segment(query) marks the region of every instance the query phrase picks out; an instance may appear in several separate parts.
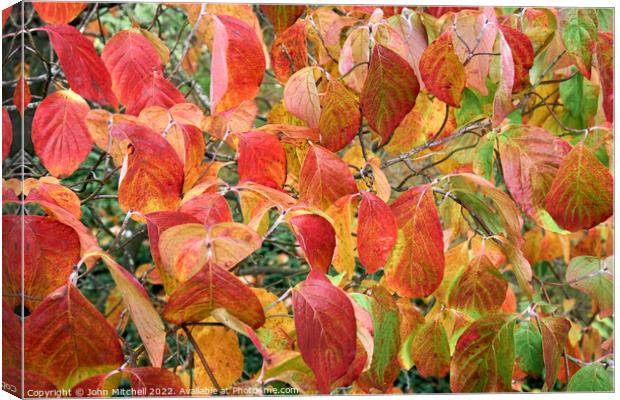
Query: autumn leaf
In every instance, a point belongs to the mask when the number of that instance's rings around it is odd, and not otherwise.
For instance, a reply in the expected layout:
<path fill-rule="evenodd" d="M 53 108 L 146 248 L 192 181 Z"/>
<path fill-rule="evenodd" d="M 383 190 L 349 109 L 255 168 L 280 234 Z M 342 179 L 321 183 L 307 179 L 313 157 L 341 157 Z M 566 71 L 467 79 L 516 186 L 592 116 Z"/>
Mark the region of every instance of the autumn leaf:
<path fill-rule="evenodd" d="M 67 79 L 73 91 L 85 98 L 103 105 L 110 105 L 116 109 L 119 102 L 112 91 L 112 83 L 110 75 L 104 64 L 98 55 L 92 43 L 78 31 L 74 26 L 53 24 L 40 28 L 48 33 L 50 41 L 55 50 Z"/>
<path fill-rule="evenodd" d="M 212 311 L 218 308 L 223 308 L 237 318 L 254 328 L 260 327 L 265 321 L 263 310 L 258 299 L 251 289 L 231 273 L 216 264 L 212 261 L 208 261 L 200 270 L 188 280 L 180 285 L 171 295 L 163 311 L 163 317 L 171 323 L 180 324 L 186 322 L 198 322 L 208 317 Z"/>
<path fill-rule="evenodd" d="M 364 192 L 362 196 L 358 214 L 357 247 L 360 261 L 366 269 L 367 273 L 374 273 L 385 264 L 397 240 L 397 225 L 392 212 L 385 202 L 370 192 Z"/>
<path fill-rule="evenodd" d="M 418 370 L 422 376 L 427 377 L 431 376 L 440 378 L 446 375 L 450 369 L 450 348 L 446 332 L 440 318 L 434 318 L 420 327 L 411 344 L 411 356 Z"/>
<path fill-rule="evenodd" d="M 414 72 L 410 65 L 395 52 L 376 43 L 371 56 L 367 77 L 360 95 L 360 103 L 362 111 L 368 122 L 369 126 L 381 136 L 380 146 L 388 142 L 396 128 L 410 111 L 414 107 L 420 88 Z"/>
<path fill-rule="evenodd" d="M 592 59 L 593 54 L 594 56 L 595 45 L 598 40 L 596 21 L 597 19 L 594 10 L 574 8 L 570 9 L 561 9 L 558 14 L 561 36 L 568 53 L 575 62 L 576 65 L 586 78 L 590 79 L 590 74 Z"/>
<path fill-rule="evenodd" d="M 319 390 L 323 393 L 329 393 L 331 389 L 331 384 L 344 375 L 355 357 L 356 347 L 356 325 L 351 302 L 344 292 L 330 283 L 324 278 L 314 274 L 314 278 L 308 279 L 293 291 L 293 310 L 298 343 L 303 359 L 314 372 Z"/>
<path fill-rule="evenodd" d="M 93 143 L 84 120 L 89 111 L 89 106 L 80 96 L 71 91 L 58 91 L 46 97 L 36 110 L 32 125 L 32 138 L 35 151 L 41 158 L 43 163 L 53 176 L 63 177 L 71 175 L 86 158 L 92 147 Z"/>
<path fill-rule="evenodd" d="M 566 318 L 560 317 L 545 317 L 537 319 L 542 337 L 542 345 L 545 370 L 545 381 L 543 389 L 548 391 L 552 389 L 556 381 L 559 369 L 560 359 L 562 355 L 567 337 L 571 324 Z"/>
<path fill-rule="evenodd" d="M 321 76 L 321 71 L 319 67 L 309 66 L 301 69 L 293 74 L 288 80 L 284 89 L 283 97 L 286 108 L 290 113 L 304 121 L 312 128 L 319 128 L 321 108 L 318 90 L 316 82 Z"/>
<path fill-rule="evenodd" d="M 39 16 L 46 22 L 50 24 L 67 24 L 76 18 L 86 7 L 88 3 L 78 2 L 38 2 L 33 3 L 33 7 Z"/>
<path fill-rule="evenodd" d="M 214 26 L 214 38 L 212 48 L 211 79 L 210 94 L 212 112 L 221 112 L 237 106 L 246 100 L 252 100 L 257 95 L 265 70 L 265 58 L 260 40 L 253 29 L 245 22 L 237 18 L 226 15 L 210 15 Z"/>
<path fill-rule="evenodd" d="M 243 133 L 237 135 L 239 141 L 238 146 L 239 157 L 238 160 L 238 170 L 240 182 L 250 181 L 278 189 L 284 185 L 286 178 L 286 170 L 287 166 L 286 155 L 282 146 L 276 136 L 261 131 L 256 130 Z"/>
<path fill-rule="evenodd" d="M 445 262 L 443 252 L 443 235 L 432 193 L 432 189 L 428 186 L 417 186 L 400 195 L 390 206 L 398 228 L 397 241 L 385 266 L 385 273 L 384 277 L 388 286 L 398 294 L 409 298 L 426 296 L 430 294 L 440 285 L 443 275 Z"/>
<path fill-rule="evenodd" d="M 336 244 L 335 231 L 330 222 L 322 216 L 314 214 L 299 214 L 287 220 L 311 267 L 323 273 L 327 273 L 332 260 L 333 255 Z"/>
<path fill-rule="evenodd" d="M 4 161 L 8 155 L 11 147 L 13 133 L 12 130 L 12 123 L 10 117 L 6 108 L 2 107 L 2 161 Z"/>
<path fill-rule="evenodd" d="M 319 122 L 319 130 L 321 134 L 320 144 L 331 151 L 339 151 L 348 145 L 359 131 L 361 120 L 361 115 L 358 102 L 345 86 L 337 80 L 333 79 L 328 83 L 326 92 L 320 103 L 322 107 Z"/>
<path fill-rule="evenodd" d="M 604 221 L 613 214 L 613 178 L 607 169 L 581 141 L 566 155 L 560 164 L 558 171 L 545 198 L 545 208 L 561 228 L 573 231 L 591 228 Z"/>
<path fill-rule="evenodd" d="M 114 370 L 123 363 L 124 359 L 117 334 L 95 307 L 84 297 L 76 286 L 70 283 L 62 286 L 48 296 L 27 319 L 24 326 L 25 369 L 44 375 L 57 387 L 68 389 L 77 383 L 89 377 Z"/>
<path fill-rule="evenodd" d="M 428 90 L 434 95 L 442 101 L 453 107 L 460 107 L 462 96 L 465 86 L 466 81 L 465 72 L 463 65 L 456 54 L 453 47 L 450 31 L 446 31 L 426 48 L 422 54 L 419 67 L 423 82 Z"/>
<path fill-rule="evenodd" d="M 450 384 L 452 391 L 457 393 L 478 392 L 507 392 L 511 390 L 512 373 L 515 356 L 515 349 L 513 340 L 514 322 L 511 316 L 498 314 L 485 317 L 472 323 L 462 334 L 458 340 L 450 366 Z"/>
<path fill-rule="evenodd" d="M 121 103 L 128 105 L 134 100 L 132 97 L 135 90 L 135 86 L 140 85 L 142 80 L 154 72 L 162 73 L 161 61 L 155 49 L 152 45 L 143 35 L 138 32 L 130 30 L 123 30 L 114 35 L 105 45 L 101 58 L 112 78 L 112 89 Z"/>
<path fill-rule="evenodd" d="M 352 175 L 347 165 L 338 156 L 326 149 L 317 145 L 310 147 L 303 164 L 300 174 L 300 179 L 299 188 L 301 201 L 314 206 L 320 209 L 324 210 L 344 195 L 357 193 L 358 190 Z"/>
<path fill-rule="evenodd" d="M 270 51 L 272 68 L 277 79 L 283 84 L 297 71 L 308 65 L 308 55 L 305 31 L 307 24 L 305 20 L 299 20 L 282 32 L 277 34 L 276 38 L 273 43 Z"/>
<path fill-rule="evenodd" d="M 609 316 L 613 314 L 613 257 L 602 259 L 590 256 L 580 256 L 572 259 L 569 264 L 566 273 L 566 280 L 570 286 L 587 294 L 593 298 L 597 305 L 601 318 Z"/>

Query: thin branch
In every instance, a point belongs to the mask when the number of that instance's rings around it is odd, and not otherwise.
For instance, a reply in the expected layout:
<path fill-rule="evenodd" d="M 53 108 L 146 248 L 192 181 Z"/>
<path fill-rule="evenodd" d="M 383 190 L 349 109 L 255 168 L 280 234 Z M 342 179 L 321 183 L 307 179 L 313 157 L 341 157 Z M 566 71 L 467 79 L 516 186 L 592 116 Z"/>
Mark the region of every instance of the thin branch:
<path fill-rule="evenodd" d="M 221 392 L 222 388 L 217 381 L 205 357 L 190 331 L 186 326 L 182 326 L 182 328 L 200 359 L 206 372 L 210 379 L 214 387 L 216 388 L 217 392 Z"/>

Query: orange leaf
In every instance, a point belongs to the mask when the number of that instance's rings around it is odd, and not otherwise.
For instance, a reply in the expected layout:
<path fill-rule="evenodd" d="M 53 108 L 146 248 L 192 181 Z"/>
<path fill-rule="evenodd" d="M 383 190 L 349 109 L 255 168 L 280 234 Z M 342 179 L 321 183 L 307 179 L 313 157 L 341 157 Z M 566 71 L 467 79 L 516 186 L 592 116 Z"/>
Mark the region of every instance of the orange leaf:
<path fill-rule="evenodd" d="M 310 147 L 303 164 L 300 174 L 300 200 L 323 210 L 327 209 L 330 205 L 336 202 L 339 198 L 348 194 L 354 194 L 358 192 L 354 179 L 346 163 L 335 154 L 318 145 L 315 145 Z"/>
<path fill-rule="evenodd" d="M 156 211 L 175 210 L 179 202 L 183 183 L 183 167 L 173 148 L 165 139 L 148 128 L 131 124 L 121 123 L 117 125 L 130 141 L 119 181 L 118 195 L 120 208 L 125 212 L 132 210 L 145 214 Z"/>
<path fill-rule="evenodd" d="M 234 275 L 210 261 L 203 266 L 201 270 L 180 286 L 172 293 L 163 311 L 163 317 L 171 323 L 180 324 L 186 322 L 198 322 L 208 317 L 212 311 L 218 308 L 224 308 L 232 315 L 253 328 L 257 328 L 264 324 L 265 319 L 262 306 L 254 292 Z"/>
<path fill-rule="evenodd" d="M 367 77 L 360 96 L 361 109 L 368 122 L 369 126 L 381 136 L 380 146 L 387 143 L 398 125 L 414 106 L 420 89 L 418 81 L 412 68 L 404 59 L 392 50 L 377 43 L 373 50 Z"/>
<path fill-rule="evenodd" d="M 265 132 L 256 130 L 236 135 L 239 139 L 238 146 L 238 171 L 240 182 L 252 181 L 260 184 L 278 189 L 284 185 L 286 178 L 286 155 L 281 143 L 275 136 Z"/>
<path fill-rule="evenodd" d="M 412 351 L 411 356 L 415 363 L 416 368 L 422 377 L 431 377 L 442 378 L 450 371 L 450 348 L 447 335 L 444 327 L 439 316 L 437 316 L 420 327 L 413 340 L 411 347 Z"/>
<path fill-rule="evenodd" d="M 298 344 L 302 357 L 314 373 L 320 393 L 329 393 L 334 382 L 346 374 L 355 357 L 356 351 L 356 324 L 353 307 L 349 298 L 342 290 L 333 285 L 317 271 L 311 273 L 308 279 L 293 291 L 293 308 Z"/>
<path fill-rule="evenodd" d="M 266 16 L 273 26 L 274 32 L 277 35 L 284 31 L 295 23 L 295 22 L 303 13 L 306 8 L 304 5 L 267 4 L 262 4 L 259 6 L 262 13 Z"/>
<path fill-rule="evenodd" d="M 112 89 L 121 103 L 128 105 L 132 100 L 131 95 L 135 90 L 135 86 L 140 84 L 143 79 L 154 72 L 162 73 L 162 70 L 160 58 L 155 49 L 148 39 L 138 32 L 129 30 L 123 30 L 114 35 L 105 45 L 101 58 L 112 78 Z"/>
<path fill-rule="evenodd" d="M 276 77 L 283 85 L 295 71 L 307 66 L 308 62 L 307 41 L 306 43 L 305 31 L 307 23 L 303 20 L 298 20 L 295 24 L 278 34 L 273 42 L 270 54 L 271 58 L 272 68 Z"/>
<path fill-rule="evenodd" d="M 112 91 L 112 83 L 110 75 L 104 64 L 98 55 L 92 43 L 73 26 L 65 25 L 48 25 L 39 28 L 47 32 L 52 45 L 57 55 L 66 78 L 73 90 L 84 98 L 103 105 L 110 105 L 116 109 L 118 105 L 118 101 Z"/>
<path fill-rule="evenodd" d="M 184 200 L 179 208 L 180 212 L 186 213 L 194 217 L 204 225 L 208 227 L 215 224 L 223 222 L 233 222 L 233 218 L 227 201 L 222 195 L 207 193 L 203 193 L 186 201 Z"/>
<path fill-rule="evenodd" d="M 451 30 L 448 30 L 428 46 L 424 51 L 421 57 L 419 66 L 422 79 L 428 91 L 442 101 L 454 107 L 460 107 L 462 96 L 466 84 L 465 70 L 453 48 L 451 36 Z"/>
<path fill-rule="evenodd" d="M 449 306 L 458 309 L 486 314 L 498 311 L 505 299 L 508 283 L 486 255 L 482 254 L 473 258 L 456 279 L 451 290 L 448 301 Z"/>
<path fill-rule="evenodd" d="M 120 366 L 124 361 L 119 338 L 116 332 L 99 312 L 81 293 L 73 284 L 68 283 L 49 295 L 26 320 L 24 327 L 25 335 L 24 341 L 25 349 L 25 369 L 45 376 L 60 389 L 68 389 L 86 378 L 111 371 Z"/>
<path fill-rule="evenodd" d="M 78 2 L 34 2 L 32 5 L 37 13 L 46 23 L 53 24 L 67 24 L 76 18 L 86 7 L 88 3 Z"/>
<path fill-rule="evenodd" d="M 613 178 L 607 169 L 581 141 L 566 156 L 562 161 L 545 199 L 546 209 L 560 227 L 572 231 L 591 228 L 606 220 L 613 215 Z"/>
<path fill-rule="evenodd" d="M 25 110 L 30 103 L 32 98 L 28 83 L 24 78 L 20 71 L 18 80 L 13 96 L 13 103 L 17 108 L 23 119 Z"/>
<path fill-rule="evenodd" d="M 411 298 L 429 296 L 440 284 L 443 277 L 445 263 L 443 249 L 443 234 L 430 186 L 416 186 L 402 194 L 390 206 L 398 227 L 398 237 L 392 253 L 385 266 L 385 279 L 389 287 L 400 295 Z"/>
<path fill-rule="evenodd" d="M 375 272 L 385 264 L 397 240 L 397 225 L 391 210 L 384 201 L 375 195 L 369 192 L 363 192 L 358 214 L 357 247 L 360 261 L 365 268 L 367 273 L 371 274 Z"/>
<path fill-rule="evenodd" d="M 357 133 L 360 127 L 361 119 L 359 105 L 356 99 L 342 83 L 336 79 L 333 79 L 328 82 L 327 90 L 321 102 L 322 108 L 319 121 L 319 129 L 321 136 L 321 145 L 334 152 L 342 149 L 351 142 Z"/>
<path fill-rule="evenodd" d="M 183 385 L 179 377 L 168 369 L 149 367 L 142 367 L 140 368 L 130 368 L 123 370 L 124 374 L 128 377 L 131 384 L 132 390 L 135 396 L 150 396 L 154 395 L 161 396 L 182 396 L 185 394 Z"/>
<path fill-rule="evenodd" d="M 266 67 L 265 58 L 261 42 L 254 29 L 245 22 L 234 17 L 220 14 L 211 16 L 215 28 L 212 54 L 211 73 L 211 109 L 212 113 L 224 111 L 237 106 L 246 100 L 253 100 L 258 93 Z"/>
<path fill-rule="evenodd" d="M 84 120 L 89 111 L 88 105 L 82 98 L 72 91 L 57 91 L 46 97 L 37 108 L 32 124 L 32 139 L 35 151 L 40 158 L 43 164 L 53 176 L 60 177 L 70 176 L 79 166 L 89 154 L 93 144 Z"/>

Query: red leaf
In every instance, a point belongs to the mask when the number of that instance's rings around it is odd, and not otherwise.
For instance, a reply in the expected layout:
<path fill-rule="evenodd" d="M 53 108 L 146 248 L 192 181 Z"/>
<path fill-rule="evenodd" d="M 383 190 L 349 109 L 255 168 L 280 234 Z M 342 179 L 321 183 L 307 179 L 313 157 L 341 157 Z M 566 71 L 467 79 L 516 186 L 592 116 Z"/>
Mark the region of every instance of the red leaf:
<path fill-rule="evenodd" d="M 323 273 L 327 273 L 332 260 L 336 244 L 335 231 L 331 223 L 321 216 L 313 214 L 302 214 L 290 218 L 289 222 L 290 226 L 306 257 L 311 267 Z"/>
<path fill-rule="evenodd" d="M 37 108 L 32 123 L 32 139 L 35 151 L 50 174 L 56 177 L 63 177 L 70 176 L 79 166 L 89 154 L 93 144 L 85 122 L 85 118 L 89 111 L 88 105 L 82 98 L 71 91 L 57 91 L 46 97 Z"/>
<path fill-rule="evenodd" d="M 361 109 L 371 128 L 379 133 L 382 139 L 380 145 L 385 144 L 390 138 L 398 125 L 414 106 L 420 87 L 412 67 L 401 57 L 397 53 L 377 43 L 372 53 L 367 77 L 360 96 Z"/>
<path fill-rule="evenodd" d="M 525 78 L 527 78 L 529 71 L 533 64 L 534 60 L 534 55 L 533 46 L 530 40 L 525 34 L 520 31 L 505 25 L 501 25 L 499 27 L 504 38 L 511 50 L 514 64 L 514 82 L 512 91 L 517 92 L 521 87 Z"/>
<path fill-rule="evenodd" d="M 8 20 L 12 10 L 12 6 L 8 6 L 2 10 L 2 29 L 3 29 L 7 21 Z"/>
<path fill-rule="evenodd" d="M 170 322 L 176 324 L 187 322 L 199 322 L 208 317 L 212 311 L 218 308 L 224 308 L 231 314 L 243 322 L 255 329 L 263 325 L 265 319 L 262 306 L 252 290 L 231 273 L 211 262 L 207 262 L 200 271 L 178 287 L 170 297 L 163 311 L 164 318 Z"/>
<path fill-rule="evenodd" d="M 8 155 L 10 151 L 13 136 L 12 131 L 12 123 L 9 115 L 6 109 L 3 106 L 2 111 L 2 161 L 4 161 Z"/>
<path fill-rule="evenodd" d="M 276 77 L 283 85 L 293 73 L 302 68 L 307 66 L 308 62 L 307 44 L 305 35 L 306 21 L 299 19 L 295 24 L 276 36 L 270 51 L 272 68 Z"/>
<path fill-rule="evenodd" d="M 191 215 L 207 227 L 222 222 L 233 222 L 233 218 L 227 201 L 222 195 L 218 194 L 204 193 L 183 202 L 178 211 Z"/>
<path fill-rule="evenodd" d="M 358 215 L 357 246 L 360 261 L 365 268 L 366 272 L 370 274 L 375 272 L 385 264 L 396 242 L 397 236 L 397 225 L 391 210 L 385 202 L 370 192 L 363 192 Z"/>
<path fill-rule="evenodd" d="M 14 313 L 13 308 L 9 307 L 3 299 L 2 304 L 2 359 L 3 379 L 4 381 L 6 369 L 11 368 L 22 369 L 22 328 L 20 320 L 17 314 Z M 3 290 L 6 295 L 7 292 Z"/>
<path fill-rule="evenodd" d="M 154 71 L 148 74 L 134 86 L 132 91 L 127 93 L 125 101 L 126 108 L 125 113 L 133 115 L 137 115 L 145 108 L 151 106 L 160 106 L 167 109 L 179 103 L 184 103 L 185 99 L 180 91 L 158 71 Z"/>
<path fill-rule="evenodd" d="M 274 32 L 277 35 L 284 31 L 289 27 L 294 24 L 297 19 L 301 16 L 306 8 L 304 5 L 295 5 L 273 4 L 262 4 L 259 6 L 262 13 L 266 16 L 273 26 Z"/>
<path fill-rule="evenodd" d="M 22 369 L 21 366 L 16 368 L 7 367 L 3 367 L 2 375 L 3 381 L 6 385 L 2 389 L 20 398 L 24 398 L 24 394 L 22 391 L 22 383 L 26 393 L 26 397 L 30 396 L 37 391 L 43 391 L 37 393 L 47 393 L 48 397 L 58 392 L 58 388 L 43 375 Z"/>
<path fill-rule="evenodd" d="M 451 28 L 443 34 L 429 45 L 422 54 L 420 61 L 420 72 L 423 81 L 427 89 L 440 100 L 454 107 L 460 107 L 462 96 L 466 82 L 465 71 L 463 65 L 454 51 L 451 36 Z"/>
<path fill-rule="evenodd" d="M 120 366 L 124 361 L 119 338 L 116 332 L 99 312 L 81 293 L 77 287 L 70 283 L 61 287 L 47 297 L 26 320 L 24 328 L 25 334 L 25 369 L 45 376 L 60 389 L 68 389 L 86 378 L 111 371 Z"/>
<path fill-rule="evenodd" d="M 613 215 L 613 178 L 608 170 L 584 144 L 580 141 L 563 160 L 547 194 L 545 201 L 546 209 L 560 227 L 572 231 L 592 228 Z"/>
<path fill-rule="evenodd" d="M 47 32 L 53 47 L 57 54 L 64 73 L 72 89 L 83 97 L 101 105 L 110 105 L 117 109 L 118 102 L 111 89 L 112 84 L 110 76 L 105 66 L 99 57 L 92 43 L 78 31 L 75 27 L 67 25 L 49 25 L 39 28 Z"/>
<path fill-rule="evenodd" d="M 236 18 L 225 15 L 213 15 L 212 19 L 215 28 L 212 52 L 211 75 L 211 109 L 212 113 L 224 111 L 237 106 L 246 100 L 253 100 L 258 93 L 266 66 L 265 57 L 261 43 L 254 29 L 244 22 Z"/>
<path fill-rule="evenodd" d="M 86 7 L 88 3 L 78 2 L 33 2 L 32 5 L 37 13 L 46 23 L 53 24 L 67 24 L 77 17 Z"/>
<path fill-rule="evenodd" d="M 80 258 L 80 244 L 77 234 L 69 227 L 49 217 L 35 216 L 24 216 L 6 215 L 2 217 L 3 225 L 3 264 L 2 285 L 4 293 L 15 295 L 15 297 L 5 297 L 5 301 L 12 308 L 21 305 L 22 281 L 23 276 L 23 294 L 34 298 L 43 298 L 67 282 L 73 268 Z M 24 306 L 31 312 L 39 305 L 39 301 L 26 299 Z M 23 251 L 23 274 L 22 276 L 22 249 Z"/>
<path fill-rule="evenodd" d="M 398 227 L 398 237 L 393 251 L 384 268 L 385 272 L 384 277 L 389 287 L 401 296 L 411 298 L 428 296 L 439 286 L 443 278 L 445 262 L 443 248 L 443 234 L 430 186 L 416 186 L 402 194 L 390 206 Z"/>
<path fill-rule="evenodd" d="M 135 392 L 135 396 L 184 396 L 184 387 L 180 378 L 168 369 L 148 367 L 143 367 L 139 368 L 130 368 L 123 371 L 129 376 L 133 392 Z"/>
<path fill-rule="evenodd" d="M 304 360 L 313 371 L 317 381 L 318 388 L 321 393 L 330 393 L 331 384 L 346 374 L 355 357 L 356 351 L 356 324 L 353 307 L 349 298 L 342 290 L 333 285 L 325 278 L 311 274 L 308 279 L 293 291 L 293 309 L 298 343 L 301 354 Z"/>
<path fill-rule="evenodd" d="M 130 142 L 119 182 L 118 196 L 120 207 L 126 212 L 131 209 L 145 214 L 156 211 L 175 210 L 179 202 L 183 183 L 183 167 L 176 153 L 170 144 L 161 136 L 145 127 L 133 124 L 120 123 L 116 125 L 126 136 Z"/>
<path fill-rule="evenodd" d="M 24 78 L 20 71 L 19 77 L 13 96 L 13 103 L 17 108 L 23 119 L 25 109 L 31 101 L 32 96 L 27 82 Z"/>
<path fill-rule="evenodd" d="M 110 74 L 112 79 L 112 89 L 120 102 L 127 105 L 132 98 L 130 96 L 143 79 L 154 72 L 162 73 L 161 61 L 154 47 L 143 35 L 138 32 L 129 30 L 124 30 L 114 35 L 107 43 L 104 48 L 101 58 Z"/>
<path fill-rule="evenodd" d="M 597 44 L 597 60 L 601 84 L 603 100 L 603 109 L 608 122 L 613 122 L 614 100 L 614 73 L 613 69 L 614 63 L 614 42 L 613 33 L 609 32 L 599 32 L 598 35 L 599 40 Z"/>
<path fill-rule="evenodd" d="M 242 133 L 238 135 L 239 142 L 238 147 L 239 156 L 238 161 L 238 172 L 241 183 L 250 181 L 278 189 L 282 187 L 286 180 L 286 155 L 283 147 L 277 137 L 268 133 L 261 131 L 256 130 L 248 132 Z"/>
<path fill-rule="evenodd" d="M 350 194 L 356 194 L 358 190 L 352 175 L 346 163 L 335 154 L 318 145 L 314 145 L 309 149 L 300 172 L 300 179 L 299 188 L 301 201 L 325 210 L 332 204 L 341 197 Z"/>

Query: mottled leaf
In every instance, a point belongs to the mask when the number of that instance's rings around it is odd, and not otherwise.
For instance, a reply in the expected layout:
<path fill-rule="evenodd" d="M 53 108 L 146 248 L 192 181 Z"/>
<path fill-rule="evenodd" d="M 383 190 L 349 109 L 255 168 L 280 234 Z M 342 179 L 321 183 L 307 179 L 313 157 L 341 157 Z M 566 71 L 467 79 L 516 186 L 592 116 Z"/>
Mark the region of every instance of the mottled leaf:
<path fill-rule="evenodd" d="M 401 194 L 390 206 L 398 227 L 397 241 L 385 266 L 385 273 L 384 278 L 388 286 L 401 296 L 412 298 L 429 296 L 442 282 L 445 262 L 443 251 L 443 234 L 430 186 L 417 186 Z"/>
<path fill-rule="evenodd" d="M 176 324 L 187 322 L 199 322 L 209 316 L 212 311 L 218 308 L 223 308 L 238 319 L 254 328 L 260 327 L 265 321 L 263 310 L 258 299 L 251 289 L 231 273 L 210 261 L 203 266 L 201 270 L 180 286 L 172 293 L 163 311 L 163 317 L 170 322 Z"/>
<path fill-rule="evenodd" d="M 320 209 L 325 210 L 343 196 L 350 194 L 355 194 L 358 190 L 352 175 L 346 163 L 335 154 L 320 146 L 314 145 L 309 149 L 300 172 L 300 181 L 299 186 L 300 200 L 316 207 Z"/>
<path fill-rule="evenodd" d="M 507 43 L 511 51 L 512 57 L 514 64 L 514 77 L 512 91 L 515 92 L 519 90 L 522 86 L 529 73 L 529 69 L 532 67 L 534 59 L 534 52 L 532 44 L 530 40 L 525 34 L 518 30 L 505 25 L 500 25 L 499 27 L 503 38 Z"/>
<path fill-rule="evenodd" d="M 595 45 L 598 40 L 596 23 L 597 19 L 594 9 L 563 8 L 558 11 L 560 26 L 561 36 L 567 51 L 583 75 L 590 79 L 590 73 L 592 60 L 595 50 Z"/>
<path fill-rule="evenodd" d="M 321 69 L 315 66 L 309 66 L 301 69 L 291 76 L 285 86 L 283 95 L 285 107 L 290 113 L 308 123 L 311 128 L 318 128 L 321 114 L 319 95 L 316 82 L 321 77 Z"/>
<path fill-rule="evenodd" d="M 77 383 L 91 376 L 112 371 L 125 362 L 117 334 L 95 307 L 89 302 L 73 284 L 68 283 L 49 295 L 26 320 L 24 328 L 25 334 L 25 368 L 30 371 L 44 375 L 59 388 L 69 389 Z"/>
<path fill-rule="evenodd" d="M 448 30 L 428 46 L 422 54 L 419 67 L 423 82 L 430 93 L 449 105 L 456 107 L 460 107 L 462 96 L 465 86 L 466 80 L 464 67 L 455 52 L 452 43 L 451 34 L 450 30 Z"/>
<path fill-rule="evenodd" d="M 570 321 L 562 317 L 544 317 L 538 319 L 539 326 L 541 331 L 542 339 L 543 357 L 545 369 L 545 382 L 542 390 L 552 390 L 558 375 L 560 365 L 560 361 L 571 325 Z"/>
<path fill-rule="evenodd" d="M 450 348 L 446 332 L 440 318 L 434 318 L 422 325 L 415 336 L 411 345 L 411 356 L 420 375 L 424 377 L 433 377 L 442 378 L 450 371 Z"/>
<path fill-rule="evenodd" d="M 412 68 L 405 60 L 392 50 L 376 43 L 371 56 L 367 77 L 360 95 L 360 103 L 362 111 L 368 122 L 369 126 L 381 136 L 380 146 L 389 141 L 395 129 L 414 106 L 420 89 L 418 81 Z"/>
<path fill-rule="evenodd" d="M 613 315 L 613 279 L 613 258 L 601 259 L 590 256 L 579 256 L 571 260 L 566 271 L 566 280 L 570 286 L 587 294 L 593 298 L 598 308 L 600 317 L 603 318 Z"/>
<path fill-rule="evenodd" d="M 271 52 L 271 65 L 277 80 L 284 84 L 292 74 L 308 65 L 308 58 L 307 45 L 305 33 L 307 22 L 299 19 L 296 23 L 277 35 L 272 45 Z"/>
<path fill-rule="evenodd" d="M 500 314 L 485 317 L 472 323 L 462 334 L 458 340 L 451 363 L 450 372 L 450 386 L 453 392 L 457 393 L 478 392 L 507 392 L 511 390 L 512 373 L 515 359 L 515 350 L 513 334 L 514 328 L 514 321 L 511 316 Z"/>
<path fill-rule="evenodd" d="M 319 129 L 321 136 L 320 144 L 331 151 L 335 152 L 340 150 L 350 143 L 358 132 L 361 121 L 361 116 L 358 101 L 341 82 L 336 79 L 329 80 L 326 92 L 321 101 L 322 108 L 319 121 Z"/>
<path fill-rule="evenodd" d="M 546 209 L 560 227 L 572 231 L 591 228 L 604 221 L 613 214 L 613 178 L 607 169 L 581 141 L 564 158 L 545 198 Z"/>

